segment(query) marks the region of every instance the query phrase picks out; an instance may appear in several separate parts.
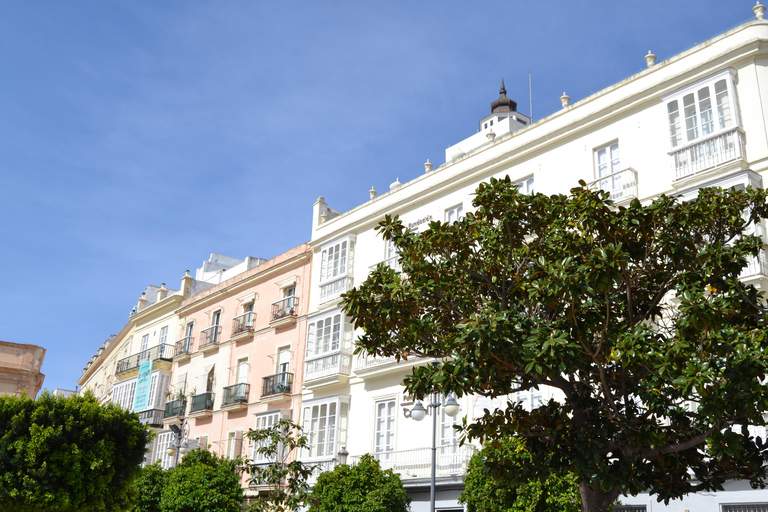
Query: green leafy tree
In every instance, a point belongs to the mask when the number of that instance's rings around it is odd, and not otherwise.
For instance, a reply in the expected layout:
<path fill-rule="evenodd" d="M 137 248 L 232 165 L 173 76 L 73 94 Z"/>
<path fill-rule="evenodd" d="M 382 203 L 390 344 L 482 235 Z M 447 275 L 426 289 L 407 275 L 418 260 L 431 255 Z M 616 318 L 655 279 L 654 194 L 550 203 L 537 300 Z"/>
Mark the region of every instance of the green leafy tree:
<path fill-rule="evenodd" d="M 238 512 L 244 495 L 240 482 L 240 466 L 242 462 L 239 458 L 231 459 L 219 457 L 205 449 L 196 449 L 187 453 L 177 467 L 167 471 L 159 503 L 161 512 Z"/>
<path fill-rule="evenodd" d="M 622 494 L 634 495 L 647 490 L 666 502 L 690 492 L 721 489 L 725 479 L 739 478 L 761 487 L 766 476 L 767 445 L 750 435 L 746 425 L 765 425 L 763 415 L 768 409 L 766 347 L 766 317 L 763 296 L 739 278 L 748 261 L 757 257 L 765 242 L 749 234 L 767 213 L 765 190 L 700 189 L 698 199 L 686 202 L 665 195 L 644 206 L 636 199 L 626 207 L 616 207 L 605 192 L 588 190 L 583 182 L 568 195 L 523 195 L 508 177 L 478 186 L 473 202 L 476 212 L 453 224 L 433 222 L 424 233 L 409 232 L 398 218 L 386 217 L 379 227 L 386 240 L 393 240 L 400 253 L 402 272 L 380 265 L 365 282 L 345 296 L 345 307 L 363 333 L 358 349 L 374 355 L 404 358 L 413 355 L 444 358 L 443 365 L 417 367 L 404 383 L 409 393 L 421 398 L 435 390 L 499 397 L 546 386 L 561 396 L 528 411 L 512 403 L 465 426 L 469 439 L 501 439 L 517 436 L 524 440 L 532 461 L 522 471 L 533 476 L 549 470 L 572 472 L 578 480 L 583 511 L 604 511 Z"/>
<path fill-rule="evenodd" d="M 269 489 L 266 497 L 255 502 L 250 510 L 258 512 L 290 512 L 307 506 L 310 494 L 310 487 L 307 481 L 316 467 L 305 464 L 298 460 L 299 451 L 309 448 L 308 439 L 299 426 L 287 419 L 282 419 L 268 428 L 256 430 L 250 429 L 246 436 L 256 444 L 256 451 L 260 459 L 269 462 L 261 464 L 251 463 L 247 465 L 246 470 L 250 475 L 249 483 L 254 486 L 261 486 Z"/>
<path fill-rule="evenodd" d="M 135 482 L 135 485 L 138 495 L 132 512 L 159 512 L 162 494 L 165 487 L 167 472 L 160 467 L 160 460 L 156 463 L 143 467 Z"/>
<path fill-rule="evenodd" d="M 577 480 L 573 474 L 541 474 L 537 480 L 520 480 L 520 475 L 525 473 L 525 466 L 531 463 L 531 456 L 525 449 L 525 445 L 519 438 L 512 438 L 496 443 L 498 447 L 489 444 L 471 458 L 464 481 L 465 489 L 459 500 L 467 505 L 467 512 L 578 512 L 581 507 Z"/>
<path fill-rule="evenodd" d="M 102 406 L 91 393 L 63 398 L 44 391 L 36 401 L 28 397 L 0 396 L 0 509 L 27 512 L 45 511 L 50 512 L 79 510 L 100 511 L 126 510 L 136 494 L 132 484 L 139 472 L 150 434 L 137 415 L 114 405 Z"/>
<path fill-rule="evenodd" d="M 378 461 L 370 453 L 362 456 L 361 460 L 355 466 L 343 465 L 336 466 L 333 471 L 321 473 L 312 491 L 312 498 L 309 512 L 406 512 L 409 507 L 410 499 L 407 495 L 399 476 L 390 469 L 382 470 Z"/>

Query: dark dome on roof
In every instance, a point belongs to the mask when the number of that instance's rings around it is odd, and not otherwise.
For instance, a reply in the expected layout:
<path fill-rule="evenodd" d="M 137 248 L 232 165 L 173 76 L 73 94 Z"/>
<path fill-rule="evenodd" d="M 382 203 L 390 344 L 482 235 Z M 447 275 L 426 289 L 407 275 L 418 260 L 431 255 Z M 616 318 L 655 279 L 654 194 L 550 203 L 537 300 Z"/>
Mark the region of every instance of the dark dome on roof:
<path fill-rule="evenodd" d="M 491 103 L 492 113 L 511 112 L 515 112 L 517 106 L 516 102 L 510 99 L 506 95 L 506 91 L 503 78 L 502 80 L 499 99 Z"/>

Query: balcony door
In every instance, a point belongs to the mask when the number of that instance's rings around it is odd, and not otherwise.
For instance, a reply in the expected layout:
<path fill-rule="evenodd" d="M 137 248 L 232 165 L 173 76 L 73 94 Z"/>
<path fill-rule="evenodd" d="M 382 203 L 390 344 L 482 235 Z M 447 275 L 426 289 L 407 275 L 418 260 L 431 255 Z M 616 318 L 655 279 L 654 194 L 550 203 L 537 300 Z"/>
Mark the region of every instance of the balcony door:
<path fill-rule="evenodd" d="M 284 347 L 279 349 L 277 371 L 277 383 L 278 389 L 275 391 L 282 392 L 289 392 L 290 366 L 290 347 Z"/>

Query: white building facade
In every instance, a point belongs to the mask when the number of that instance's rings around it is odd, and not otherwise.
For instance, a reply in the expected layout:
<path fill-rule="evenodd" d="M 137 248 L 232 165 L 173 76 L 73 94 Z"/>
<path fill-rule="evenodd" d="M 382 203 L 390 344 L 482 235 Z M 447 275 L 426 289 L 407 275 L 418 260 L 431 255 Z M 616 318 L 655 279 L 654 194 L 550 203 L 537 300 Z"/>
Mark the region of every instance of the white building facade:
<path fill-rule="evenodd" d="M 478 132 L 446 150 L 446 163 L 435 169 L 427 162 L 424 175 L 405 184 L 393 183 L 389 191 L 343 214 L 329 208 L 322 196 L 314 205 L 311 246 L 313 255 L 301 419 L 312 446 L 302 459 L 330 467 L 343 447 L 355 458 L 373 452 L 383 465 L 399 472 L 413 500 L 413 512 L 429 510 L 431 418 L 420 423 L 405 417 L 414 400 L 404 394 L 401 382 L 414 365 L 429 364 L 427 360 L 400 362 L 352 356 L 356 334 L 340 305 L 340 294 L 363 282 L 372 267 L 383 261 L 396 266 L 396 254 L 373 230 L 385 215 L 398 215 L 410 229 L 424 229 L 430 220 L 453 221 L 471 209 L 472 196 L 478 185 L 492 177 L 510 176 L 525 192 L 566 193 L 581 180 L 609 192 L 619 204 L 636 197 L 645 202 L 663 193 L 693 197 L 701 186 L 763 187 L 768 165 L 768 23 L 763 19 L 764 6 L 757 6 L 755 19 L 658 64 L 652 55 L 645 56 L 648 69 L 571 105 L 565 94 L 561 111 L 534 123 L 516 111 L 516 104 L 507 98 L 504 86 L 489 115 L 480 121 Z M 438 417 L 437 510 L 462 510 L 457 500 L 468 460 L 476 448 L 469 446 L 459 447 L 452 418 Z M 768 511 L 768 494 L 750 490 L 746 484 L 732 483 L 726 491 L 712 496 L 695 495 L 665 506 L 649 496 L 627 497 L 621 501 L 637 510 Z M 503 407 L 502 402 L 476 397 L 462 397 L 460 416 L 479 417 L 485 408 Z M 752 261 L 743 276 L 760 289 L 768 288 L 768 265 L 762 256 Z M 530 407 L 550 398 L 550 392 L 544 388 L 515 398 Z"/>

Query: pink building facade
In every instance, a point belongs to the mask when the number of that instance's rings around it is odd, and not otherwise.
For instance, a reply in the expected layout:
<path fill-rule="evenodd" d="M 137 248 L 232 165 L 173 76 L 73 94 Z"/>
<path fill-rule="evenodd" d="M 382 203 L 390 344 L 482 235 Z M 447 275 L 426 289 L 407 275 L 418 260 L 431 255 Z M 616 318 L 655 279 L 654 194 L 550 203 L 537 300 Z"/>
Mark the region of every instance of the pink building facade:
<path fill-rule="evenodd" d="M 243 456 L 255 461 L 259 458 L 245 436 L 248 430 L 269 426 L 282 417 L 299 422 L 306 331 L 306 301 L 309 292 L 311 251 L 306 243 L 220 283 L 213 287 L 183 301 L 178 311 L 179 331 L 176 338 L 170 389 L 168 393 L 164 419 L 166 427 L 184 417 L 189 426 L 189 438 L 217 454 L 230 457 Z"/>

